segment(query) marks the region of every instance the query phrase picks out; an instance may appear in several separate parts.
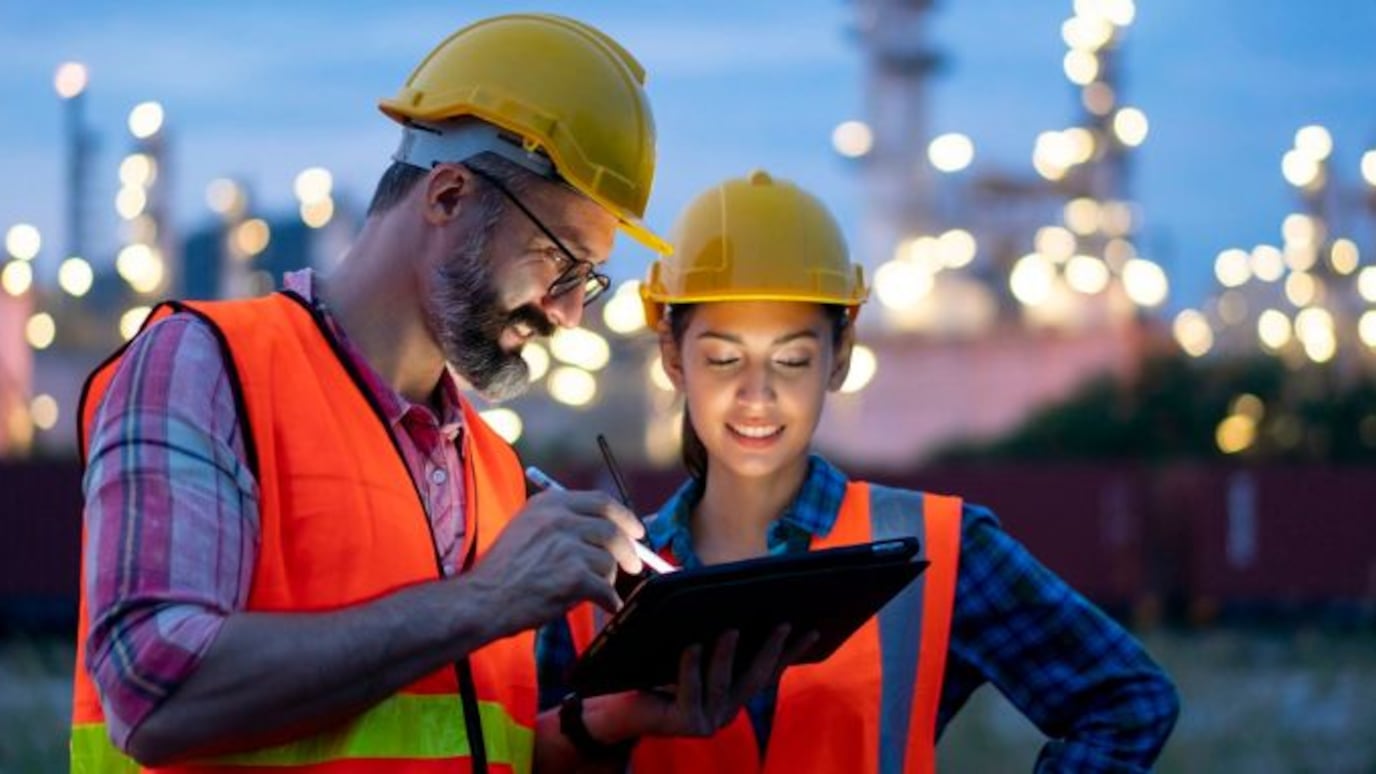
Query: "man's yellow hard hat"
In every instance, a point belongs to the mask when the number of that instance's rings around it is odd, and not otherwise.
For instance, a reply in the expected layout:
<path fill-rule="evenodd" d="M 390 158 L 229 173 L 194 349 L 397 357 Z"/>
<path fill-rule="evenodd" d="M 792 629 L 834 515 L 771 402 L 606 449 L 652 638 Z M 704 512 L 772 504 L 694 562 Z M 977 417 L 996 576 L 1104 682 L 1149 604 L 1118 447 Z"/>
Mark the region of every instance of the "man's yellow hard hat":
<path fill-rule="evenodd" d="M 850 307 L 852 316 L 868 296 L 862 266 L 851 262 L 841 229 L 825 206 L 814 196 L 791 183 L 758 170 L 745 178 L 727 180 L 696 197 L 681 214 L 671 234 L 673 254 L 654 261 L 640 290 L 647 321 L 652 327 L 660 321 L 666 304 L 743 300 L 780 300 L 816 302 Z"/>
<path fill-rule="evenodd" d="M 448 143 L 443 141 L 453 119 L 475 118 L 496 128 L 486 140 L 504 142 L 511 148 L 479 147 L 517 158 L 553 165 L 553 173 L 616 216 L 626 233 L 662 254 L 669 246 L 642 223 L 655 169 L 655 126 L 645 90 L 645 71 L 632 55 L 605 33 L 578 21 L 550 14 L 514 14 L 485 19 L 459 30 L 442 42 L 421 62 L 394 98 L 380 100 L 380 110 L 408 128 L 398 160 L 461 161 L 475 150 L 472 142 Z M 463 158 L 436 158 L 419 154 L 422 146 L 431 151 L 465 149 L 471 153 Z"/>

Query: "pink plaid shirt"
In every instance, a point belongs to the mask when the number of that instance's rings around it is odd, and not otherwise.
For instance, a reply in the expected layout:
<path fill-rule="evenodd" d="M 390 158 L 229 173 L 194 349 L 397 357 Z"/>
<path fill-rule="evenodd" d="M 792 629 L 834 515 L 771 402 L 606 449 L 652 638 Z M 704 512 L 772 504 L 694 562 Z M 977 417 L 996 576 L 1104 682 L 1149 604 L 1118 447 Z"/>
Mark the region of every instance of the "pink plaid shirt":
<path fill-rule="evenodd" d="M 149 327 L 129 347 L 95 416 L 84 482 L 86 536 L 83 579 L 91 625 L 86 650 L 87 666 L 98 688 L 110 733 L 121 750 L 139 723 L 190 674 L 215 639 L 226 616 L 246 607 L 259 545 L 258 485 L 248 465 L 230 381 L 217 341 L 207 325 L 190 314 L 175 314 Z M 313 274 L 307 269 L 285 275 L 285 287 L 322 307 L 331 331 L 381 407 L 424 502 L 447 574 L 459 567 L 463 530 L 463 475 L 457 442 L 462 420 L 457 384 L 446 371 L 437 388 L 443 417 L 402 397 L 373 369 L 315 297 Z"/>

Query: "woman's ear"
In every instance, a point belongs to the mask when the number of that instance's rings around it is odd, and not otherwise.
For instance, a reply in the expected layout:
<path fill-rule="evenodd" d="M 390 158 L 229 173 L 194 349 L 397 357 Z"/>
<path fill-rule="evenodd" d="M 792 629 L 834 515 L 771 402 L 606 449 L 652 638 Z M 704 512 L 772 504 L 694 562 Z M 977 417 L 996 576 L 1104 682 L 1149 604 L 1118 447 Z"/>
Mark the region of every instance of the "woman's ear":
<path fill-rule="evenodd" d="M 682 391 L 684 384 L 682 354 L 680 346 L 674 339 L 668 319 L 663 319 L 658 323 L 657 330 L 661 355 L 662 366 L 669 379 L 676 389 Z"/>
<path fill-rule="evenodd" d="M 855 341 L 854 326 L 852 322 L 846 326 L 842 333 L 841 339 L 836 349 L 832 370 L 828 379 L 828 390 L 833 392 L 838 391 L 845 382 L 849 372 L 851 357 Z"/>

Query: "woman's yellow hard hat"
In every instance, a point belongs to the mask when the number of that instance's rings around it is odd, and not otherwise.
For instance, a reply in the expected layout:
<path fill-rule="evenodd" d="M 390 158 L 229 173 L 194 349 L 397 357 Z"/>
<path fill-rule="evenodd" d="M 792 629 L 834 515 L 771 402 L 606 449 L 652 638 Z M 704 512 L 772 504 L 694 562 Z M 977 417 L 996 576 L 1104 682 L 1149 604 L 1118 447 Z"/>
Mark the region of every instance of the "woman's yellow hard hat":
<path fill-rule="evenodd" d="M 697 196 L 680 215 L 671 235 L 673 254 L 654 261 L 640 290 L 648 325 L 657 325 L 667 304 L 743 300 L 777 300 L 814 302 L 851 307 L 852 316 L 868 296 L 862 266 L 851 262 L 842 231 L 826 207 L 814 196 L 790 182 L 773 178 L 762 170 L 745 177 L 728 180 Z"/>

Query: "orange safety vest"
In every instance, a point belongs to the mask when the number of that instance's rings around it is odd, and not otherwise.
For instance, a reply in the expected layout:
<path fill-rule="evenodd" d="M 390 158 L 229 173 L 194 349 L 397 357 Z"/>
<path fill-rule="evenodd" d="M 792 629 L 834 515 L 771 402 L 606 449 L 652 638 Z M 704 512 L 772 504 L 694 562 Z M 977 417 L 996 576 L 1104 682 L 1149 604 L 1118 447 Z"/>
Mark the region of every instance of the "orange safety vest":
<path fill-rule="evenodd" d="M 637 774 L 672 772 L 733 772 L 777 774 L 800 772 L 868 772 L 929 774 L 935 770 L 936 722 L 947 653 L 960 547 L 961 499 L 850 481 L 833 532 L 811 544 L 814 550 L 907 536 L 919 537 L 930 567 L 822 663 L 789 667 L 780 681 L 774 718 L 763 762 L 752 723 L 745 711 L 710 738 L 642 738 L 632 754 L 631 770 Z M 589 645 L 599 625 L 600 611 L 585 603 L 569 615 L 575 646 L 580 652 Z"/>
<path fill-rule="evenodd" d="M 250 463 L 260 488 L 260 544 L 246 609 L 258 611 L 324 611 L 365 603 L 407 586 L 441 577 L 427 513 L 386 420 L 320 317 L 305 300 L 288 292 L 251 300 L 159 305 L 146 324 L 181 310 L 207 321 L 219 338 L 234 385 Z M 481 750 L 492 772 L 530 772 L 534 746 L 536 691 L 533 633 L 526 632 L 488 644 L 454 666 L 431 673 L 337 728 L 289 743 L 157 770 L 191 772 L 309 769 L 341 774 L 467 772 Z M 465 403 L 462 442 L 466 496 L 465 565 L 481 557 L 525 500 L 522 471 L 513 450 Z M 140 771 L 139 766 L 110 743 L 96 687 L 85 669 L 84 652 L 89 624 L 83 583 L 79 623 L 71 753 L 72 772 Z M 87 453 L 89 429 L 123 350 L 88 379 L 81 406 L 81 449 Z"/>

